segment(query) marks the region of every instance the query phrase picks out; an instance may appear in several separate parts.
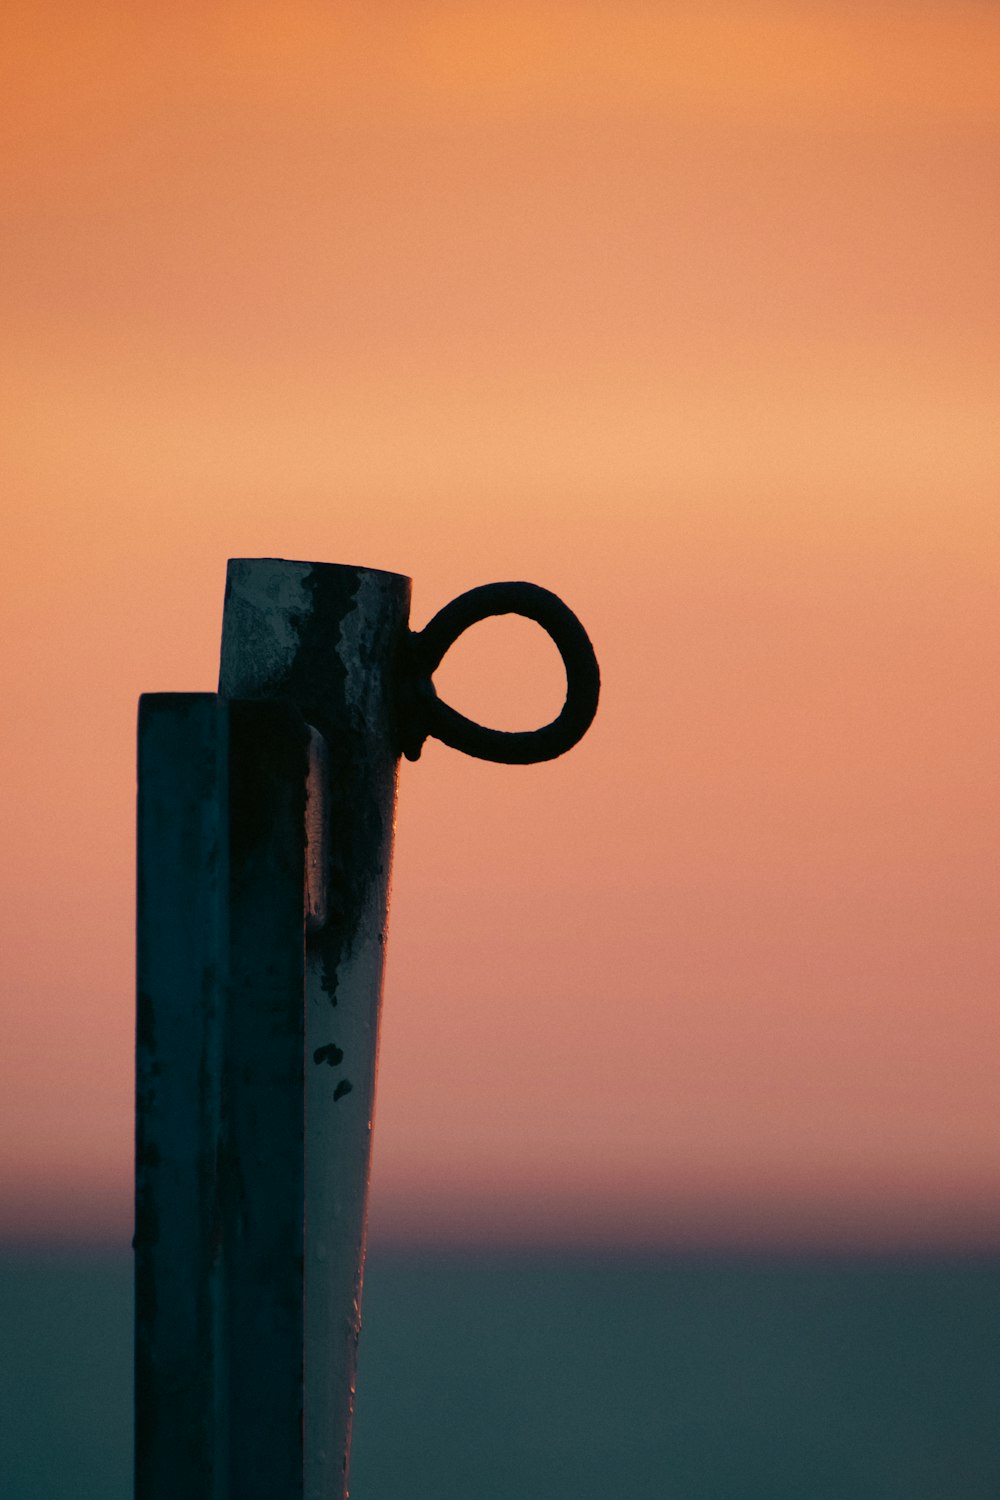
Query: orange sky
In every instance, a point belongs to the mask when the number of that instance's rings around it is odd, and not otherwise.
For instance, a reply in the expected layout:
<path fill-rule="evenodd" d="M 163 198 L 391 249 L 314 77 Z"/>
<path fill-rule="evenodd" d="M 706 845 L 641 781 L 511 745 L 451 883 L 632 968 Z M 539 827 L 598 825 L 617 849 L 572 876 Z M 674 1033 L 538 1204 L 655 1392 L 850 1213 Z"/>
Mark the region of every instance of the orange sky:
<path fill-rule="evenodd" d="M 606 680 L 599 721 L 571 757 L 536 769 L 477 765 L 435 744 L 403 770 L 376 1138 L 373 1217 L 378 1234 L 751 1242 L 1000 1243 L 997 679 L 1000 14 L 993 5 L 456 3 L 172 5 L 12 3 L 0 20 L 2 408 L 2 776 L 0 1232 L 127 1232 L 131 1188 L 134 713 L 140 691 L 214 688 L 225 557 L 264 554 L 360 563 L 413 575 L 416 623 L 480 581 L 523 576 L 558 590 L 591 628 Z M 559 669 L 529 625 L 483 625 L 441 667 L 438 684 L 467 710 L 512 728 L 548 718 L 559 701 Z"/>

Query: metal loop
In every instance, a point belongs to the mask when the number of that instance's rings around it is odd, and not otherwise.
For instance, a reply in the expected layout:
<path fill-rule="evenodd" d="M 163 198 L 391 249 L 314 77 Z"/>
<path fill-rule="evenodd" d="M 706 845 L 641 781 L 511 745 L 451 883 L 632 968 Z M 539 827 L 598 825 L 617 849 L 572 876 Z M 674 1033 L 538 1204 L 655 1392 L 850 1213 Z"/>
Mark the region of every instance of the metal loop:
<path fill-rule="evenodd" d="M 505 582 L 481 586 L 464 593 L 440 610 L 421 632 L 408 633 L 400 698 L 401 746 L 407 759 L 416 760 L 428 735 L 477 758 L 507 764 L 529 764 L 556 758 L 577 743 L 591 724 L 598 705 L 600 677 L 594 650 L 581 622 L 553 592 L 526 582 Z M 449 647 L 471 624 L 502 614 L 516 614 L 535 621 L 547 632 L 560 653 L 566 671 L 567 691 L 563 709 L 553 721 L 537 730 L 509 732 L 488 728 L 469 719 L 439 699 L 431 678 Z"/>

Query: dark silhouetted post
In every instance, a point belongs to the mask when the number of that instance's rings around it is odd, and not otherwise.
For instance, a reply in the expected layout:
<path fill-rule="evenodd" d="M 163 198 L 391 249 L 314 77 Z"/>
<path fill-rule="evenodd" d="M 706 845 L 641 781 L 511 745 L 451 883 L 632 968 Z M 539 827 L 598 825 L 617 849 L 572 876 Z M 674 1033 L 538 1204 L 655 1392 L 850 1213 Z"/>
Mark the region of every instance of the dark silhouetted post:
<path fill-rule="evenodd" d="M 398 757 L 416 758 L 428 733 L 483 758 L 520 764 L 554 757 L 580 739 L 596 711 L 599 682 L 593 651 L 579 622 L 551 593 L 528 584 L 497 584 L 463 594 L 416 635 L 408 631 L 409 579 L 375 570 L 265 559 L 233 561 L 228 569 L 219 694 L 146 695 L 140 705 L 136 1199 L 136 1500 L 329 1499 L 346 1495 L 364 1256 L 365 1215 Z M 567 700 L 557 720 L 537 731 L 509 735 L 473 724 L 438 700 L 430 676 L 456 636 L 479 618 L 512 611 L 537 620 L 553 637 L 567 668 Z"/>

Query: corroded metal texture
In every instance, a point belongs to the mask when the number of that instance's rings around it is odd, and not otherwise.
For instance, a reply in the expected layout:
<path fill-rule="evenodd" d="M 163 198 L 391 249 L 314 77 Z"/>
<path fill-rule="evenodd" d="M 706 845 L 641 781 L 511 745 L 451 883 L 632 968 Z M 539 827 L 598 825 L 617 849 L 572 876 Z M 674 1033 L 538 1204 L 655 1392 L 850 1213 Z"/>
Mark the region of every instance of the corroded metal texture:
<path fill-rule="evenodd" d="M 224 611 L 220 694 L 228 698 L 282 700 L 292 704 L 326 744 L 327 921 L 310 923 L 306 942 L 305 1035 L 304 1495 L 311 1500 L 346 1494 L 364 1253 L 366 1201 L 399 744 L 394 702 L 394 672 L 407 626 L 410 582 L 399 575 L 346 567 L 263 559 L 230 562 Z M 324 758 L 312 757 L 311 798 L 316 799 L 315 780 Z"/>

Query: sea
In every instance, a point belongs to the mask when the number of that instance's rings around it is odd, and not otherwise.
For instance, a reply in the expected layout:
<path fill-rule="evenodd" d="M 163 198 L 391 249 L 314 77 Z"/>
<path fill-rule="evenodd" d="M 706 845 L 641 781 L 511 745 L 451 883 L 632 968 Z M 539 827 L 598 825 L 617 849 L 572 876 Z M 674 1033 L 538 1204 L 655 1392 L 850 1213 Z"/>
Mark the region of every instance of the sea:
<path fill-rule="evenodd" d="M 351 1483 L 354 1500 L 721 1500 L 1000 1500 L 1000 1259 L 993 1257 L 861 1257 L 710 1254 L 456 1253 L 375 1249 L 368 1260 Z M 131 1265 L 125 1251 L 0 1249 L 0 1497 L 4 1500 L 129 1500 L 131 1496 Z"/>

